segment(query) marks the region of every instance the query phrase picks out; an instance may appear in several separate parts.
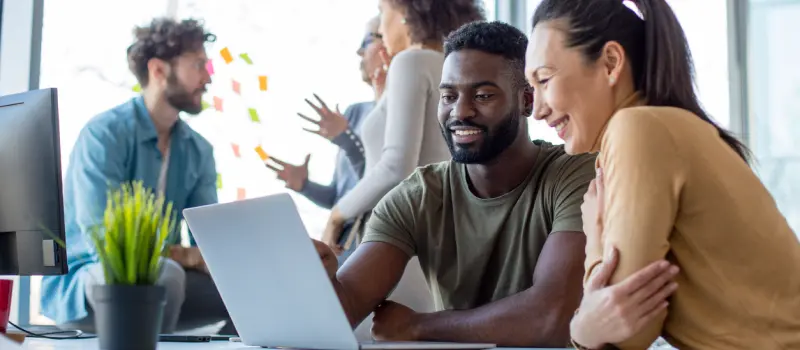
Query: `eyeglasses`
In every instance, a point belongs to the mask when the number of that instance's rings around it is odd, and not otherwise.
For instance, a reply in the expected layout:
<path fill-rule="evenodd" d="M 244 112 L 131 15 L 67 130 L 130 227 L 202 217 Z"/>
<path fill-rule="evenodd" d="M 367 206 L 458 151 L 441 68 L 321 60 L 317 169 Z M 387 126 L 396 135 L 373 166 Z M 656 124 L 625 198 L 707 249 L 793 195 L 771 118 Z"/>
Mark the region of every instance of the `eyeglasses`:
<path fill-rule="evenodd" d="M 382 40 L 382 35 L 378 33 L 373 32 L 369 32 L 362 41 L 360 48 L 360 50 L 365 50 L 368 45 L 377 40 Z"/>

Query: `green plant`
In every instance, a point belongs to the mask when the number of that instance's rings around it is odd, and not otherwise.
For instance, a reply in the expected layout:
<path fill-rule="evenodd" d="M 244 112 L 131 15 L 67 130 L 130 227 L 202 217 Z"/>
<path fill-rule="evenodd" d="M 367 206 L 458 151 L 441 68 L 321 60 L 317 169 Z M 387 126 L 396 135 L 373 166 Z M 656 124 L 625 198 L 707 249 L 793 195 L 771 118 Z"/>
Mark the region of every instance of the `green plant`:
<path fill-rule="evenodd" d="M 177 221 L 171 201 L 165 204 L 165 198 L 144 187 L 141 181 L 135 181 L 131 183 L 123 183 L 119 189 L 109 191 L 102 224 L 96 225 L 90 230 L 90 235 L 104 271 L 106 283 L 110 285 L 154 285 L 160 273 L 167 240 Z"/>

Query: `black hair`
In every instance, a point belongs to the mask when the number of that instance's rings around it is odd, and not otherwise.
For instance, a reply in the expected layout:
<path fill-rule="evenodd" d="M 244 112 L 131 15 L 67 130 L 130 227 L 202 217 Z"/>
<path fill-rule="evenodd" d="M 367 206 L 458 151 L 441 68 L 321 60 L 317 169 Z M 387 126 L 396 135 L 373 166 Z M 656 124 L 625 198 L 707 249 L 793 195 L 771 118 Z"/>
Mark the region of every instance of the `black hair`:
<path fill-rule="evenodd" d="M 508 60 L 516 88 L 526 87 L 527 83 L 524 75 L 525 55 L 528 42 L 527 36 L 521 31 L 515 27 L 505 23 L 496 21 L 490 22 L 478 21 L 466 24 L 450 34 L 444 43 L 444 51 L 445 57 L 454 52 L 470 49 L 501 56 Z"/>
<path fill-rule="evenodd" d="M 147 64 L 150 59 L 157 58 L 167 61 L 177 57 L 186 52 L 201 50 L 206 42 L 212 42 L 216 41 L 216 36 L 206 31 L 201 22 L 193 19 L 187 19 L 179 22 L 170 18 L 156 18 L 147 26 L 136 26 L 133 31 L 135 42 L 127 48 L 127 53 L 129 68 L 136 77 L 142 87 L 147 86 L 149 78 Z"/>
<path fill-rule="evenodd" d="M 675 14 L 665 0 L 633 0 L 641 14 L 641 18 L 621 0 L 543 0 L 534 13 L 532 23 L 533 27 L 542 22 L 563 19 L 566 25 L 566 46 L 581 48 L 587 60 L 592 62 L 598 59 L 605 44 L 610 41 L 618 42 L 623 48 L 631 65 L 636 89 L 641 92 L 649 105 L 677 107 L 690 111 L 716 128 L 721 138 L 746 162 L 750 157 L 750 150 L 730 133 L 714 123 L 702 107 L 695 92 L 693 59 L 683 30 Z"/>
<path fill-rule="evenodd" d="M 389 0 L 393 4 L 403 11 L 410 37 L 412 43 L 421 43 L 432 42 L 441 43 L 449 33 L 455 30 L 465 23 L 486 19 L 481 1 L 471 0 Z"/>

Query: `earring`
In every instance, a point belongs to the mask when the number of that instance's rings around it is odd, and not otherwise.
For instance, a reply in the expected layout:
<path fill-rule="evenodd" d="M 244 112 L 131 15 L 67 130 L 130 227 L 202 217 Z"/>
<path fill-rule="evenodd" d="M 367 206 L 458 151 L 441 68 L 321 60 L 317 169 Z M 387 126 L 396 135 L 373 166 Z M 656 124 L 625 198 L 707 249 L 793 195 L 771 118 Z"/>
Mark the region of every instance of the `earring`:
<path fill-rule="evenodd" d="M 402 18 L 401 21 L 402 24 L 406 24 L 407 22 L 405 18 Z"/>
<path fill-rule="evenodd" d="M 615 76 L 614 78 L 613 76 L 609 78 L 609 81 L 610 85 L 614 85 L 616 81 Z"/>

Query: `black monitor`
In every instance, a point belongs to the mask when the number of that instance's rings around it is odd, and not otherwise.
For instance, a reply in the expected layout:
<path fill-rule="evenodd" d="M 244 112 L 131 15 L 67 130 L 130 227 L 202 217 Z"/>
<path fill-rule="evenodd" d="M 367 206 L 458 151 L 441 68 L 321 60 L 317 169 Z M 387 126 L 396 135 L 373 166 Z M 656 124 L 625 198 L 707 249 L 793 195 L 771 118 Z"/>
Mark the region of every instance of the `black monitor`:
<path fill-rule="evenodd" d="M 54 236 L 64 243 L 65 237 L 57 96 L 57 89 L 50 88 L 0 97 L 0 275 L 58 275 L 67 273 L 66 249 L 60 247 Z"/>

